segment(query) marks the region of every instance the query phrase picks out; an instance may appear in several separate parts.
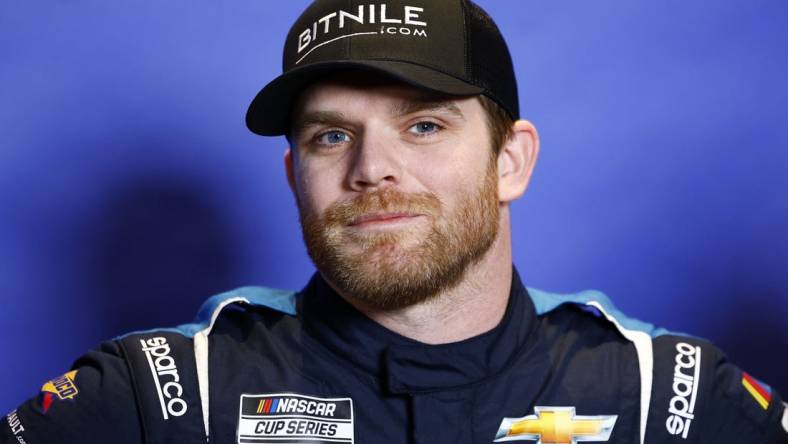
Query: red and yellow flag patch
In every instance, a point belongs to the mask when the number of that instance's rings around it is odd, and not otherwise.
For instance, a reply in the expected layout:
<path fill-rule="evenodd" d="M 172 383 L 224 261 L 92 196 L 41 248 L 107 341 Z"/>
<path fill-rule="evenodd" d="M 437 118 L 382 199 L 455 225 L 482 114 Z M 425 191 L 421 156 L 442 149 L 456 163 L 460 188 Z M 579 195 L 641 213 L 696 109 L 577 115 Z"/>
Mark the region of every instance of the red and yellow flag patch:
<path fill-rule="evenodd" d="M 769 404 L 771 400 L 771 388 L 768 386 L 760 382 L 745 372 L 742 372 L 742 384 L 745 388 L 752 396 L 756 401 L 764 410 L 768 409 Z"/>

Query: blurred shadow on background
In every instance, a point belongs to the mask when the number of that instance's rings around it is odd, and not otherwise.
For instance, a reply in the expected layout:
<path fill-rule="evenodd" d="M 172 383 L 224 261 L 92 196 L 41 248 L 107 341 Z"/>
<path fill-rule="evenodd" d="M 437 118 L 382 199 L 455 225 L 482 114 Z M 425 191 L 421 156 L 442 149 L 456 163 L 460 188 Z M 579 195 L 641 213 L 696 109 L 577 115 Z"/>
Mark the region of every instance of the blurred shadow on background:
<path fill-rule="evenodd" d="M 788 335 L 786 335 L 786 316 L 782 299 L 786 290 L 771 286 L 764 282 L 757 282 L 734 278 L 727 288 L 721 289 L 714 298 L 722 295 L 732 302 L 726 308 L 724 318 L 715 321 L 716 340 L 731 361 L 755 377 L 770 385 L 784 398 L 788 395 L 788 380 L 784 371 L 788 363 Z M 763 276 L 761 271 L 748 273 L 746 268 L 740 268 L 739 276 Z M 774 281 L 778 282 L 776 275 Z"/>
<path fill-rule="evenodd" d="M 108 192 L 108 197 L 97 214 L 99 218 L 93 225 L 99 228 L 92 243 L 94 250 L 91 267 L 95 274 L 92 298 L 102 318 L 97 320 L 103 337 L 108 338 L 127 332 L 158 327 L 170 327 L 191 321 L 202 301 L 213 294 L 231 289 L 236 284 L 237 256 L 229 226 L 224 224 L 220 208 L 211 201 L 211 195 L 199 186 L 199 180 L 191 180 L 181 174 L 175 179 L 168 177 L 147 177 L 123 184 Z"/>

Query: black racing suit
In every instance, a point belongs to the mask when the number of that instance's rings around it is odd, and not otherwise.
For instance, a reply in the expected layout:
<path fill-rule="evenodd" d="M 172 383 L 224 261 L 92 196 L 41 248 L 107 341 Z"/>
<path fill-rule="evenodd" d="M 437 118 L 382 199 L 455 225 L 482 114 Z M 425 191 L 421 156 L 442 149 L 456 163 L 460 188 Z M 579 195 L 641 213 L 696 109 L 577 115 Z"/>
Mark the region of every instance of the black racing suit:
<path fill-rule="evenodd" d="M 786 408 L 777 393 L 728 362 L 716 348 L 703 340 L 672 334 L 622 316 L 600 292 L 559 295 L 524 288 L 515 271 L 506 315 L 498 327 L 477 337 L 446 345 L 425 345 L 389 331 L 353 309 L 316 275 L 300 294 L 248 286 L 207 300 L 196 322 L 178 328 L 136 333 L 108 342 L 77 360 L 72 371 L 45 384 L 40 394 L 9 414 L 0 426 L 1 443 L 273 443 L 486 443 L 511 441 L 541 443 L 604 442 L 617 443 L 788 443 Z"/>

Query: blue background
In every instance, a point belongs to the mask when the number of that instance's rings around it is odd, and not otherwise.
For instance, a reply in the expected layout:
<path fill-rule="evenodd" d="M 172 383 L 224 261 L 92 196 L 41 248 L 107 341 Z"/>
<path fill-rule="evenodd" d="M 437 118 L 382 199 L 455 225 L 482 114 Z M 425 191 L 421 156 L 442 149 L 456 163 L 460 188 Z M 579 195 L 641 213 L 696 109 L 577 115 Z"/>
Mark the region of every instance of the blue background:
<path fill-rule="evenodd" d="M 302 245 L 295 207 L 281 167 L 285 140 L 258 137 L 245 130 L 243 118 L 247 104 L 262 85 L 279 73 L 283 37 L 306 1 L 94 1 L 0 2 L 0 352 L 0 413 L 35 395 L 43 382 L 68 370 L 73 359 L 100 341 L 123 332 L 189 321 L 204 298 L 223 290 L 250 284 L 299 289 L 313 271 Z M 515 260 L 528 286 L 565 292 L 594 287 L 606 292 L 629 315 L 713 340 L 747 371 L 787 393 L 788 289 L 788 142 L 786 133 L 788 93 L 788 1 L 549 1 L 479 1 L 498 22 L 514 54 L 523 114 L 540 128 L 543 150 L 528 194 L 513 206 Z"/>

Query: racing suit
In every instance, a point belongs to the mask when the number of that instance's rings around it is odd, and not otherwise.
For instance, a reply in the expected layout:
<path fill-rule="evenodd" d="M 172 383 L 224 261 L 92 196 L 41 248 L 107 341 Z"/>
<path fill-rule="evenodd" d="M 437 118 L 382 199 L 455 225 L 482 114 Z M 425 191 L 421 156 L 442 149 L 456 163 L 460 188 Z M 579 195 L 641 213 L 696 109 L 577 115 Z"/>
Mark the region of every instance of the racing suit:
<path fill-rule="evenodd" d="M 208 299 L 194 323 L 176 328 L 134 333 L 105 343 L 76 361 L 72 371 L 45 384 L 39 394 L 8 415 L 0 426 L 1 443 L 485 443 L 514 441 L 544 443 L 606 442 L 615 443 L 788 443 L 788 417 L 779 395 L 730 363 L 715 347 L 702 340 L 673 334 L 625 317 L 599 292 L 560 295 L 524 288 L 515 270 L 508 304 L 502 323 L 487 333 L 452 344 L 426 345 L 393 333 L 366 317 L 343 300 L 317 274 L 299 294 L 249 286 Z"/>

